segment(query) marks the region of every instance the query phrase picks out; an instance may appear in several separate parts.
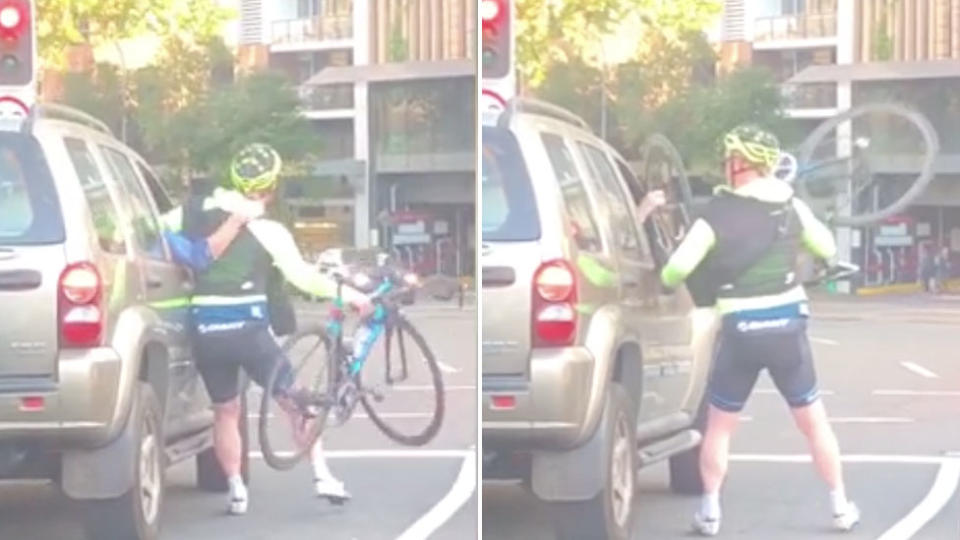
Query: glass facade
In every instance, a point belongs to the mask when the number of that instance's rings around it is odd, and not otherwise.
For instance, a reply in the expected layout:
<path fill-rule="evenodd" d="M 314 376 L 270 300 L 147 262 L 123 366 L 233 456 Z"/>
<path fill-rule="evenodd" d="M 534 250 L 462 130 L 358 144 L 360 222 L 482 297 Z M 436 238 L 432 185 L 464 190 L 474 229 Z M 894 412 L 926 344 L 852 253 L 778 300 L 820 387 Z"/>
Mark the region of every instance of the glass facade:
<path fill-rule="evenodd" d="M 474 77 L 453 78 L 372 84 L 370 88 L 370 110 L 371 148 L 377 156 L 440 154 L 453 154 L 474 151 L 476 132 L 468 127 L 475 125 L 476 90 Z"/>
<path fill-rule="evenodd" d="M 885 81 L 854 83 L 853 88 L 853 105 L 883 101 L 892 101 L 906 104 L 919 110 L 937 130 L 942 153 L 960 153 L 960 78 L 898 81 Z M 860 122 L 854 129 L 871 138 L 871 152 L 886 152 L 900 154 L 917 152 L 923 147 L 919 132 L 905 123 L 877 116 L 869 122 Z"/>

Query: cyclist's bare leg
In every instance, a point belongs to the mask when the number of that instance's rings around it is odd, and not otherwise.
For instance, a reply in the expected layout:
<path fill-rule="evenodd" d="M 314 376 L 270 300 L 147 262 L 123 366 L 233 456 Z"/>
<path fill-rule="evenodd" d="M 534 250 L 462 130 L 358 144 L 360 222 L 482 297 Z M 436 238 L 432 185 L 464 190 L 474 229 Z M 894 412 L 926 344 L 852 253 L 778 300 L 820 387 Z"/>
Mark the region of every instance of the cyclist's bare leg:
<path fill-rule="evenodd" d="M 700 466 L 705 494 L 718 494 L 727 472 L 729 455 L 730 440 L 739 422 L 739 413 L 724 411 L 710 404 L 706 431 L 700 455 Z"/>
<path fill-rule="evenodd" d="M 229 401 L 214 406 L 215 417 L 214 434 L 215 452 L 224 471 L 228 477 L 240 475 L 242 459 L 242 441 L 239 426 L 241 410 L 239 396 Z"/>
<path fill-rule="evenodd" d="M 843 489 L 842 467 L 840 459 L 839 446 L 833 430 L 829 423 L 823 402 L 819 399 L 806 407 L 793 408 L 792 413 L 798 427 L 807 439 L 816 469 L 831 490 Z"/>
<path fill-rule="evenodd" d="M 239 396 L 229 401 L 214 406 L 215 415 L 214 438 L 215 453 L 227 478 L 230 492 L 230 498 L 228 504 L 228 512 L 232 514 L 246 514 L 248 494 L 241 475 L 242 452 L 243 447 L 239 426 L 241 411 Z"/>
<path fill-rule="evenodd" d="M 860 520 L 859 508 L 847 499 L 843 478 L 839 446 L 834 432 L 828 420 L 823 402 L 819 399 L 809 405 L 792 409 L 792 413 L 799 428 L 807 439 L 813 460 L 818 472 L 830 489 L 830 495 L 835 527 L 844 531 L 850 531 Z"/>

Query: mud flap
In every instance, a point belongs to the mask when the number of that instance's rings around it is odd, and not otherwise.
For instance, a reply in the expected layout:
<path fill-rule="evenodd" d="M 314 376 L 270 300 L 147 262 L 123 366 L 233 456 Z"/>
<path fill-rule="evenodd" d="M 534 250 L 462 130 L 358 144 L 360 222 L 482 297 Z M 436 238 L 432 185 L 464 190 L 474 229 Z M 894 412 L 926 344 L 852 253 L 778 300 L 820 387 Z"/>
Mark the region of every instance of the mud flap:
<path fill-rule="evenodd" d="M 139 392 L 134 392 L 125 427 L 114 440 L 102 447 L 86 450 L 72 450 L 63 453 L 62 461 L 61 489 L 71 499 L 84 500 L 117 498 L 129 491 L 134 484 L 136 467 L 134 462 L 136 454 L 135 446 L 138 439 L 136 422 L 130 420 L 137 418 L 133 411 L 140 405 Z"/>
<path fill-rule="evenodd" d="M 596 497 L 606 485 L 609 466 L 606 449 L 612 421 L 610 417 L 610 400 L 608 396 L 604 408 L 604 412 L 594 434 L 585 444 L 576 448 L 559 452 L 537 451 L 532 455 L 531 484 L 532 490 L 537 497 L 545 501 L 583 501 Z"/>

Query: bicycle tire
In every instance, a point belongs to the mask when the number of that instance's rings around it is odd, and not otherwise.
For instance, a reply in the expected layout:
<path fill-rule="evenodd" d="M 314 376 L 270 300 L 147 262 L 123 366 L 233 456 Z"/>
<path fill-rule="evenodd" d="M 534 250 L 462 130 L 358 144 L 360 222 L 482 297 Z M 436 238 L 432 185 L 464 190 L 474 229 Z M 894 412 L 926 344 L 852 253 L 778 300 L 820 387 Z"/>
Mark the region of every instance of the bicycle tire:
<path fill-rule="evenodd" d="M 398 443 L 408 446 L 423 446 L 432 440 L 436 435 L 441 427 L 445 412 L 445 400 L 442 376 L 439 366 L 433 353 L 423 337 L 407 318 L 401 314 L 397 316 L 395 324 L 385 336 L 384 343 L 385 347 L 389 347 L 391 338 L 394 331 L 399 337 L 403 334 L 408 334 L 421 350 L 431 373 L 431 379 L 433 383 L 436 407 L 433 417 L 424 430 L 417 434 L 407 435 L 393 428 L 377 412 L 370 402 L 367 394 L 362 394 L 361 403 L 371 421 L 389 438 Z"/>
<path fill-rule="evenodd" d="M 323 432 L 328 417 L 329 409 L 325 409 L 320 412 L 311 432 L 308 438 L 309 444 L 303 447 L 292 450 L 282 450 L 274 447 L 270 433 L 270 414 L 269 405 L 273 395 L 270 390 L 276 385 L 282 363 L 278 362 L 271 370 L 261 401 L 258 433 L 261 450 L 265 462 L 271 467 L 277 470 L 283 471 L 291 469 L 299 463 Z M 322 324 L 316 324 L 304 328 L 296 332 L 286 340 L 281 349 L 286 357 L 295 344 L 305 337 L 313 336 L 319 337 L 323 344 L 322 347 L 328 357 L 327 366 L 327 394 L 332 396 L 335 386 L 336 362 L 337 352 L 330 349 L 330 341 L 325 328 Z"/>
<path fill-rule="evenodd" d="M 678 175 L 676 178 L 679 190 L 681 207 L 686 222 L 685 225 L 689 223 L 690 214 L 689 210 L 693 200 L 691 187 L 681 154 L 667 137 L 659 133 L 654 133 L 645 140 L 642 146 L 642 164 L 647 165 L 652 149 L 660 149 L 675 164 Z"/>
<path fill-rule="evenodd" d="M 912 203 L 926 188 L 934 177 L 933 164 L 940 150 L 938 134 L 924 115 L 909 106 L 892 102 L 879 102 L 857 106 L 819 125 L 801 144 L 798 154 L 800 163 L 809 163 L 815 150 L 823 138 L 841 124 L 869 112 L 884 112 L 904 118 L 919 130 L 927 146 L 920 174 L 902 196 L 882 209 L 872 212 L 847 216 L 834 216 L 830 221 L 836 225 L 857 227 L 875 224 L 900 212 Z M 795 182 L 797 190 L 801 197 L 808 200 L 812 197 L 803 178 L 799 176 Z"/>

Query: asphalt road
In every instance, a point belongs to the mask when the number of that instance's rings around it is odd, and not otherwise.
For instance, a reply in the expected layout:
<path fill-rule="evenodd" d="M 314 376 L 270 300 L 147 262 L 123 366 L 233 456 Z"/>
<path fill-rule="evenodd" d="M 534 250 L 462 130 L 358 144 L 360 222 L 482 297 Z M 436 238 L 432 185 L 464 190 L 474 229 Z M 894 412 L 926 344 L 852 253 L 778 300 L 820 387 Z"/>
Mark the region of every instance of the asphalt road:
<path fill-rule="evenodd" d="M 258 446 L 254 444 L 250 512 L 244 517 L 225 516 L 225 495 L 196 491 L 192 461 L 168 470 L 168 489 L 163 518 L 163 538 L 182 540 L 218 539 L 243 540 L 292 540 L 322 538 L 333 540 L 381 540 L 425 538 L 459 540 L 477 538 L 476 452 L 476 311 L 471 306 L 462 311 L 451 304 L 410 307 L 409 314 L 441 361 L 446 392 L 446 416 L 440 432 L 433 441 L 421 448 L 405 448 L 385 438 L 368 419 L 359 416 L 343 426 L 330 430 L 325 437 L 331 468 L 355 498 L 340 508 L 312 496 L 311 471 L 306 463 L 287 473 L 274 472 L 258 456 Z M 51 487 L 21 485 L 0 486 L 0 539 L 35 540 L 82 540 L 75 508 Z M 424 398 L 415 372 L 405 391 L 387 395 L 378 410 L 402 426 L 404 422 L 416 424 Z M 319 307 L 310 306 L 301 311 L 303 321 L 324 313 Z M 250 418 L 252 434 L 256 432 L 256 418 Z"/>
<path fill-rule="evenodd" d="M 862 524 L 846 538 L 894 540 L 952 540 L 960 537 L 960 496 L 957 492 L 960 458 L 946 457 L 960 449 L 960 357 L 957 353 L 956 327 L 960 326 L 960 298 L 946 297 L 934 299 L 912 298 L 858 301 L 840 300 L 815 302 L 811 334 L 824 399 L 845 455 L 847 492 L 863 510 Z M 744 420 L 731 446 L 735 457 L 722 497 L 724 517 L 720 538 L 771 539 L 806 539 L 831 536 L 827 492 L 805 457 L 806 446 L 765 374 L 744 412 Z M 640 472 L 637 498 L 638 528 L 635 538 L 665 540 L 691 537 L 689 525 L 698 498 L 674 496 L 668 491 L 666 464 L 658 464 Z M 547 510 L 518 486 L 485 484 L 483 490 L 484 539 L 497 540 L 515 539 L 536 540 L 552 538 Z"/>

